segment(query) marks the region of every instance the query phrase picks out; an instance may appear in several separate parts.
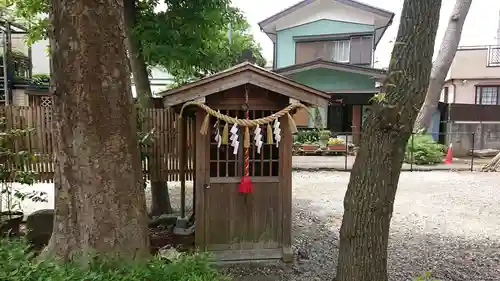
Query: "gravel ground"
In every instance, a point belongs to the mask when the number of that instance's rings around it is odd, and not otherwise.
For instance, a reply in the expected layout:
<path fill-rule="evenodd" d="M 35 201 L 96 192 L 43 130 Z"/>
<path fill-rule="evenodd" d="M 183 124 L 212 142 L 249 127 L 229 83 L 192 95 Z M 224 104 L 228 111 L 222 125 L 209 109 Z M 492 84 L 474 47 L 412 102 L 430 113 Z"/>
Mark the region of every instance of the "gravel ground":
<path fill-rule="evenodd" d="M 462 172 L 413 172 L 402 173 L 398 190 L 392 222 L 389 246 L 389 268 L 391 281 L 411 280 L 425 271 L 432 271 L 434 277 L 444 281 L 465 281 L 470 280 L 487 281 L 500 280 L 500 194 L 497 189 L 499 180 L 498 174 L 493 174 Z M 247 275 L 243 280 L 261 281 L 286 280 L 294 281 L 331 280 L 334 273 L 338 250 L 338 234 L 341 223 L 343 208 L 342 201 L 350 174 L 341 172 L 295 172 L 293 176 L 294 198 L 293 204 L 294 208 L 294 247 L 298 255 L 298 260 L 293 266 L 239 267 L 231 268 L 227 271 L 237 275 Z M 177 184 L 173 184 L 171 193 L 174 208 L 179 200 Z"/>

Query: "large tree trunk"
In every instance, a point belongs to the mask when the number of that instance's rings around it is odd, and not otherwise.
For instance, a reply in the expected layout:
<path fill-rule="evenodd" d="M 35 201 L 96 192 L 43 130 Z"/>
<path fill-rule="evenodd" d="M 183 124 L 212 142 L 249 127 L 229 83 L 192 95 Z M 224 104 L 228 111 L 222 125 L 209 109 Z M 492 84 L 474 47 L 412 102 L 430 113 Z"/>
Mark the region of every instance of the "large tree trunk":
<path fill-rule="evenodd" d="M 446 76 L 452 63 L 459 44 L 464 23 L 472 2 L 472 0 L 457 0 L 449 20 L 447 28 L 436 59 L 433 65 L 426 97 L 415 123 L 415 131 L 419 131 L 426 130 L 430 125 L 433 113 L 436 111 Z"/>
<path fill-rule="evenodd" d="M 133 258 L 147 255 L 149 244 L 145 198 L 141 182 L 141 170 L 135 118 L 126 53 L 124 43 L 123 0 L 51 0 L 51 20 L 54 38 L 52 47 L 53 61 L 53 82 L 55 86 L 54 106 L 57 146 L 55 150 L 57 184 L 55 192 L 55 217 L 53 234 L 44 254 L 67 260 L 79 254 L 85 258 L 92 253 L 118 255 Z"/>
<path fill-rule="evenodd" d="M 374 105 L 365 122 L 359 150 L 353 168 L 344 201 L 344 212 L 340 235 L 340 245 L 336 281 L 361 281 L 388 280 L 387 271 L 387 253 L 389 229 L 397 186 L 407 144 L 416 116 L 425 96 L 429 81 L 436 32 L 438 25 L 441 0 L 405 0 L 401 16 L 399 30 L 389 66 L 389 76 L 383 87 L 382 93 L 375 97 Z"/>

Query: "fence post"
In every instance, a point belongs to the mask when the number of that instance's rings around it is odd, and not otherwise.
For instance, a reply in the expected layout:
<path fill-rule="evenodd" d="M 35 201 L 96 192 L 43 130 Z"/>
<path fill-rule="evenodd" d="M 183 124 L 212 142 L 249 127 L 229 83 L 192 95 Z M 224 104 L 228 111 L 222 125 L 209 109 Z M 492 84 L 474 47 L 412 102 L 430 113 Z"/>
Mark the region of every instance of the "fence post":
<path fill-rule="evenodd" d="M 472 132 L 472 141 L 471 158 L 471 168 L 470 166 L 471 172 L 473 172 L 474 168 L 474 156 L 475 140 L 475 132 Z"/>
<path fill-rule="evenodd" d="M 348 136 L 346 132 L 345 137 L 345 149 L 344 166 L 344 171 L 345 171 L 349 170 L 347 169 L 348 161 Z"/>
<path fill-rule="evenodd" d="M 414 146 L 414 133 L 412 129 L 411 138 L 411 142 L 410 159 L 410 172 L 413 172 L 414 152 L 413 154 Z"/>

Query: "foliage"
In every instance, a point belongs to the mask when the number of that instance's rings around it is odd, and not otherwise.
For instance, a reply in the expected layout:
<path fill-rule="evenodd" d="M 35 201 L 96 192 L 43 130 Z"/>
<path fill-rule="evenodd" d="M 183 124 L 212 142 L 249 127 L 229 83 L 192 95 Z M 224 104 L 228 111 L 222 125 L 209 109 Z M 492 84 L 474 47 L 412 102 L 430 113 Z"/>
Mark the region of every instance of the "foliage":
<path fill-rule="evenodd" d="M 405 162 L 420 165 L 430 165 L 440 163 L 442 162 L 443 155 L 445 147 L 442 145 L 434 141 L 431 135 L 427 134 L 414 134 L 409 140 L 406 149 Z"/>
<path fill-rule="evenodd" d="M 46 193 L 33 191 L 29 192 L 24 192 L 13 188 L 12 183 L 16 182 L 21 184 L 30 185 L 34 184 L 36 177 L 36 172 L 30 170 L 26 171 L 26 168 L 31 161 L 35 160 L 35 156 L 28 151 L 13 149 L 20 146 L 19 139 L 24 137 L 31 132 L 31 129 L 12 129 L 7 127 L 5 118 L 1 116 L 0 121 L 0 187 L 2 202 L 5 194 L 8 211 L 21 210 L 20 202 L 29 199 L 35 202 L 39 202 L 46 201 Z"/>
<path fill-rule="evenodd" d="M 337 145 L 341 144 L 341 145 L 345 144 L 345 140 L 340 138 L 330 138 L 328 141 L 328 145 Z"/>
<path fill-rule="evenodd" d="M 265 62 L 259 48 L 250 32 L 250 26 L 240 10 L 230 6 L 230 0 L 206 0 L 194 1 L 184 0 L 178 1 L 168 0 L 164 3 L 169 8 L 164 11 L 156 13 L 151 9 L 156 5 L 146 1 L 141 2 L 140 16 L 135 30 L 136 34 L 142 45 L 142 54 L 149 65 L 158 65 L 163 67 L 174 76 L 177 85 L 185 83 L 225 69 L 237 63 L 243 50 L 251 49 L 259 65 L 264 66 Z M 231 28 L 231 44 L 228 40 L 229 24 Z"/>
<path fill-rule="evenodd" d="M 316 143 L 320 140 L 318 131 L 316 130 L 299 130 L 297 134 L 297 142 L 303 144 L 309 144 Z"/>
<path fill-rule="evenodd" d="M 18 50 L 12 50 L 11 52 L 12 62 L 14 70 L 14 76 L 19 77 L 23 77 L 27 76 L 27 73 L 30 68 L 30 61 L 27 55 L 25 55 L 22 51 Z M 3 57 L 2 55 L 2 59 L 3 61 Z"/>
<path fill-rule="evenodd" d="M 101 258 L 94 258 L 88 267 L 84 268 L 74 262 L 63 264 L 50 261 L 37 261 L 29 250 L 29 246 L 23 240 L 2 240 L 0 244 L 0 281 L 36 281 L 40 280 L 63 281 L 137 281 L 141 280 L 198 281 L 229 280 L 209 265 L 209 258 L 205 255 L 188 255 L 182 254 L 177 257 L 167 260 L 157 257 L 147 261 L 131 261 L 105 260 Z"/>
<path fill-rule="evenodd" d="M 314 124 L 316 128 L 323 128 L 324 126 L 321 114 L 319 108 L 316 107 L 312 110 L 314 110 L 313 116 Z"/>
<path fill-rule="evenodd" d="M 46 74 L 34 74 L 33 76 L 32 74 L 32 79 L 31 83 L 35 85 L 40 85 L 49 86 L 50 82 L 50 75 Z"/>
<path fill-rule="evenodd" d="M 322 130 L 318 132 L 318 136 L 321 141 L 328 142 L 328 140 L 329 140 L 331 136 L 331 132 L 328 130 Z"/>
<path fill-rule="evenodd" d="M 220 71 L 237 63 L 243 50 L 251 49 L 259 65 L 263 66 L 265 61 L 261 53 L 261 48 L 255 41 L 250 32 L 250 26 L 240 10 L 230 6 L 230 0 L 166 0 L 161 3 L 167 9 L 159 10 L 160 0 L 137 0 L 137 8 L 135 32 L 135 36 L 141 43 L 141 52 L 148 66 L 160 66 L 174 76 L 176 84 L 182 84 L 209 74 Z M 15 16 L 29 27 L 29 44 L 48 37 L 49 23 L 47 16 L 50 11 L 49 0 L 0 0 L 0 6 L 5 7 L 14 7 Z M 228 27 L 230 23 L 232 27 L 232 43 L 229 45 L 228 34 Z"/>
<path fill-rule="evenodd" d="M 48 38 L 47 33 L 49 29 L 49 21 L 47 16 L 50 10 L 50 6 L 49 1 L 45 0 L 0 0 L 0 5 L 3 11 L 8 10 L 11 18 L 15 18 L 17 23 L 23 24 L 24 26 L 29 27 L 28 39 L 27 40 L 30 45 L 37 41 Z"/>

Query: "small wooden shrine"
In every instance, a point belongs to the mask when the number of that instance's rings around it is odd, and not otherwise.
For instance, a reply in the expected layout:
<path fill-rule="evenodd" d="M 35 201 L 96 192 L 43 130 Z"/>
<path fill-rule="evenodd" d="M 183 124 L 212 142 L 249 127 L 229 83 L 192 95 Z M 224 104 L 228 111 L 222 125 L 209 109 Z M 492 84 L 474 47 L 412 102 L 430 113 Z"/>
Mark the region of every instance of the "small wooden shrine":
<path fill-rule="evenodd" d="M 164 106 L 176 108 L 179 113 L 180 148 L 181 200 L 185 199 L 184 169 L 186 164 L 185 150 L 187 118 L 195 118 L 195 171 L 194 180 L 195 246 L 202 251 L 211 251 L 219 261 L 243 261 L 280 259 L 290 262 L 294 257 L 291 249 L 292 237 L 292 134 L 297 131 L 292 116 L 298 108 L 327 105 L 329 96 L 323 92 L 306 86 L 246 62 L 226 70 L 194 82 L 162 93 Z"/>

